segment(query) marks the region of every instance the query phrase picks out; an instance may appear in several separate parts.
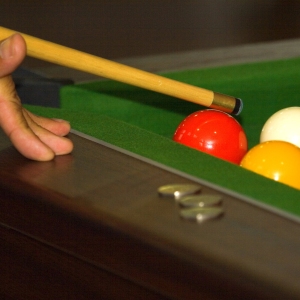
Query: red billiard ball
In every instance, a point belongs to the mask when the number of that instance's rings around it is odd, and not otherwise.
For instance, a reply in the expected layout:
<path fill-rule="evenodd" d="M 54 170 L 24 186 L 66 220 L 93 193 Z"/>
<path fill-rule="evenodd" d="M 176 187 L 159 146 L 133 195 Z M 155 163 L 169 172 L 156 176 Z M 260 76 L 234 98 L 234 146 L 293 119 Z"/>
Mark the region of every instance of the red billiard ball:
<path fill-rule="evenodd" d="M 210 109 L 206 110 L 203 110 L 193 113 L 184 119 L 179 125 L 175 132 L 173 139 L 175 141 L 190 147 L 236 164 L 239 164 L 246 153 L 248 145 L 246 135 L 242 127 L 237 120 L 228 114 L 217 110 Z"/>

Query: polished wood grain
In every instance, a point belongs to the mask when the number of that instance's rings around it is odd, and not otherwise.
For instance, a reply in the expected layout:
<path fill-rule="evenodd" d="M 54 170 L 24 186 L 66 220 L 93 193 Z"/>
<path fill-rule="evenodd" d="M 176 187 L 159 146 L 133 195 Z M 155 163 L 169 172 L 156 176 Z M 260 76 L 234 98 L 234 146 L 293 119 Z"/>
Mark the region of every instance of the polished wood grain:
<path fill-rule="evenodd" d="M 143 299 L 180 299 L 205 297 L 203 299 L 265 299 L 277 296 L 292 298 L 300 295 L 299 285 L 300 269 L 297 260 L 300 243 L 300 228 L 298 224 L 221 193 L 224 201 L 225 215 L 220 219 L 201 225 L 179 219 L 179 208 L 172 200 L 159 197 L 156 189 L 163 184 L 191 182 L 187 179 L 72 134 L 75 147 L 74 154 L 59 157 L 49 163 L 29 162 L 4 142 L 0 152 L 0 171 L 1 209 L 0 214 L 2 247 L 3 265 L 1 275 L 5 280 L 1 280 L 0 288 L 2 292 L 12 296 L 16 293 L 13 286 L 18 285 L 18 295 L 23 294 L 29 299 L 38 299 L 43 292 L 43 299 L 51 299 L 58 294 L 68 293 L 68 299 Z M 204 185 L 203 193 L 219 193 Z M 57 290 L 52 291 L 53 284 Z"/>
<path fill-rule="evenodd" d="M 164 297 L 155 292 L 145 288 L 80 258 L 66 252 L 27 236 L 26 234 L 18 232 L 4 226 L 0 226 L 1 245 L 0 249 L 1 259 L 0 263 L 1 273 L 0 295 L 1 299 L 30 299 L 34 300 L 49 299 L 127 299 L 138 299 L 142 296 L 145 299 L 153 300 L 164 299 Z"/>

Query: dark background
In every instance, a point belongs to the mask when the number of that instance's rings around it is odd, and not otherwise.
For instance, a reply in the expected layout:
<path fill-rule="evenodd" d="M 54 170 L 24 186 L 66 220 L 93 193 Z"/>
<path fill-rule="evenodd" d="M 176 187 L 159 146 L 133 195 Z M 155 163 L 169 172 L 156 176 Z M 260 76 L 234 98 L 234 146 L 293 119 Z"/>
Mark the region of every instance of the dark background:
<path fill-rule="evenodd" d="M 273 0 L 184 0 L 180 1 L 172 0 L 155 0 L 149 1 L 137 0 L 133 1 L 125 0 L 111 0 L 103 1 L 87 0 L 83 1 L 61 0 L 48 0 L 44 1 L 32 0 L 11 0 L 1 1 L 0 10 L 0 25 L 87 52 L 110 59 L 134 56 L 142 56 L 152 54 L 175 52 L 186 50 L 203 49 L 266 41 L 296 38 L 300 37 L 300 1 L 296 0 L 279 1 Z M 34 61 L 27 60 L 28 65 L 39 63 Z"/>

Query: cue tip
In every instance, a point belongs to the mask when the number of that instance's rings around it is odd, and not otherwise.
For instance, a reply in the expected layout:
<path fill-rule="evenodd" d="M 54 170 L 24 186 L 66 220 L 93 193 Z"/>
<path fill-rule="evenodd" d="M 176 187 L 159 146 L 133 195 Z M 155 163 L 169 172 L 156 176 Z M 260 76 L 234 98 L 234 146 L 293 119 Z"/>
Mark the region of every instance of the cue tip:
<path fill-rule="evenodd" d="M 234 109 L 233 108 L 232 114 L 237 115 L 239 115 L 243 109 L 243 101 L 239 98 L 234 98 L 236 99 L 236 103 Z"/>

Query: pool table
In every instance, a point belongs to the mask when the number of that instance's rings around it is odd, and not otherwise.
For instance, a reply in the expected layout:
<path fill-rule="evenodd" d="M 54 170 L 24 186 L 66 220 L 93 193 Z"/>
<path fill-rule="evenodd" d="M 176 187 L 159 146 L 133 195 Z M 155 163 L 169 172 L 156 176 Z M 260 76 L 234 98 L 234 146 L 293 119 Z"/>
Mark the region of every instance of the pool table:
<path fill-rule="evenodd" d="M 73 154 L 57 157 L 53 161 L 41 163 L 27 160 L 16 151 L 4 135 L 0 135 L 0 204 L 1 271 L 0 296 L 5 299 L 300 299 L 300 257 L 300 191 L 245 170 L 240 167 L 173 142 L 171 136 L 179 121 L 191 112 L 202 108 L 182 101 L 54 66 L 39 70 L 50 76 L 72 78 L 77 84 L 63 86 L 60 90 L 60 108 L 27 105 L 33 112 L 51 117 L 60 117 L 70 119 L 73 129 L 69 136 L 75 146 Z M 180 80 L 243 98 L 245 109 L 237 118 L 246 130 L 250 148 L 257 143 L 262 122 L 280 107 L 297 105 L 300 79 L 300 41 L 296 40 L 205 51 L 198 51 L 124 60 L 122 62 Z M 202 223 L 184 220 L 180 216 L 181 209 L 174 199 L 162 197 L 156 192 L 160 186 L 173 183 L 201 185 L 202 193 L 221 196 L 224 213 L 220 218 Z"/>

